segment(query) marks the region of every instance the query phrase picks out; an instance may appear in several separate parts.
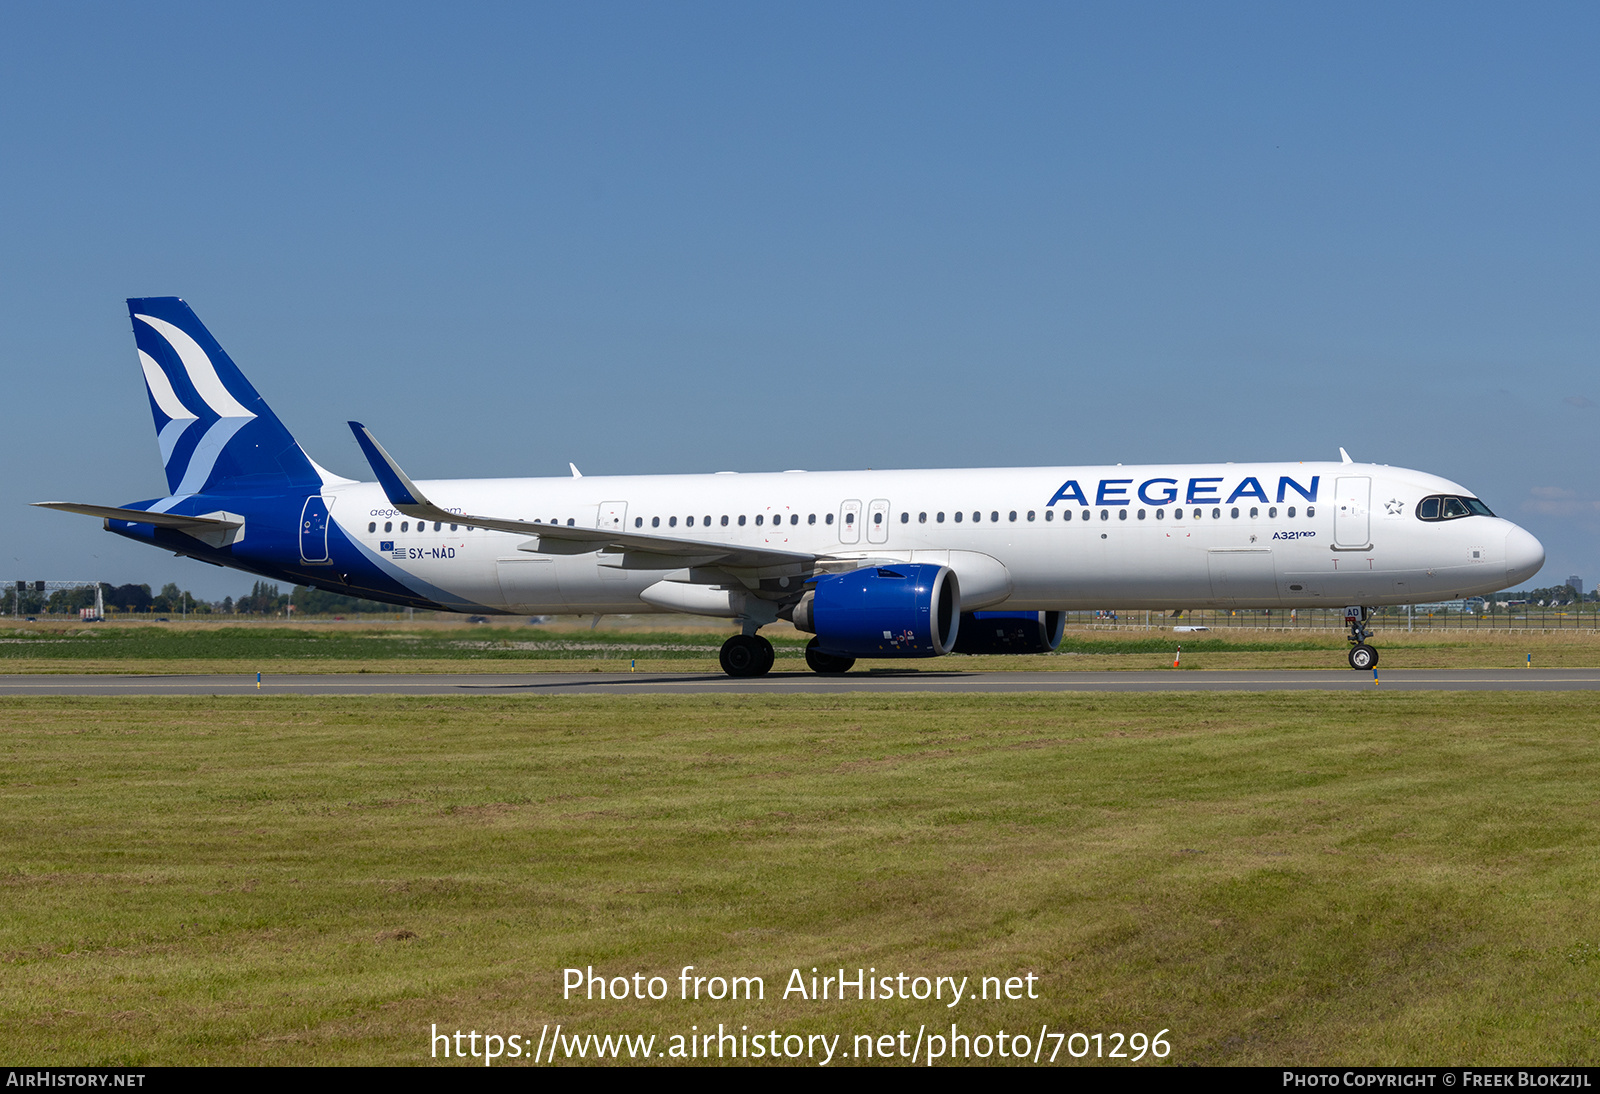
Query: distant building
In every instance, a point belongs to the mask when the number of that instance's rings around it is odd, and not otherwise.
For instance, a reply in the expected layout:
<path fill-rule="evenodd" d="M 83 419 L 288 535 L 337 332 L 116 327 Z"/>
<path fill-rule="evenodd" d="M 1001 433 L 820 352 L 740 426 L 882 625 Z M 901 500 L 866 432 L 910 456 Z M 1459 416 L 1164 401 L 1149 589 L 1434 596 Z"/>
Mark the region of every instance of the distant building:
<path fill-rule="evenodd" d="M 1576 575 L 1567 577 L 1566 584 L 1572 588 L 1580 600 L 1584 594 L 1584 589 L 1583 582 L 1580 576 Z"/>

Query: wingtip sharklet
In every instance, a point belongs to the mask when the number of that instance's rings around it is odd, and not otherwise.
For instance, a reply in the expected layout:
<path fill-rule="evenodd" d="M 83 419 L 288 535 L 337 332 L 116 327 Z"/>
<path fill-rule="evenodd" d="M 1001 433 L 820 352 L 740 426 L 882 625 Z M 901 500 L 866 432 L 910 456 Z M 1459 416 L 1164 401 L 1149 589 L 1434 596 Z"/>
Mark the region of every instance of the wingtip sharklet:
<path fill-rule="evenodd" d="M 387 452 L 368 428 L 358 421 L 348 421 L 349 425 L 370 466 L 374 472 L 389 501 L 397 507 L 416 506 L 431 506 L 415 485 Z"/>

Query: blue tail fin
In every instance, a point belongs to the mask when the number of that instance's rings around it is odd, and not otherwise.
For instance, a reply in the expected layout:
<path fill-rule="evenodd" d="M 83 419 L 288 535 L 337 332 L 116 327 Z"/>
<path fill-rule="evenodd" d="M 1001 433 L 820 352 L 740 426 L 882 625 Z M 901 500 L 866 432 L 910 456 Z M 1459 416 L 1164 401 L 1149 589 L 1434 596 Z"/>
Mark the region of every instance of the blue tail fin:
<path fill-rule="evenodd" d="M 198 493 L 266 493 L 320 488 L 323 482 L 320 472 L 182 298 L 162 297 L 127 300 L 170 491 L 174 495 Z"/>

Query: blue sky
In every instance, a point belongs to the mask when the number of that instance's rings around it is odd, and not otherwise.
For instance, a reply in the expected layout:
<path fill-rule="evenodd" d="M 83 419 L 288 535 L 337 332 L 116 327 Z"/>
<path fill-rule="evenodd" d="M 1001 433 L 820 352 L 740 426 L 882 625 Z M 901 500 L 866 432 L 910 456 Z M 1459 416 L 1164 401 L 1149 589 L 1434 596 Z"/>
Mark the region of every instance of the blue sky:
<path fill-rule="evenodd" d="M 1343 445 L 1356 457 L 1455 477 L 1544 540 L 1550 559 L 1537 583 L 1600 575 L 1597 461 L 1600 240 L 1600 10 L 1590 5 L 603 5 L 148 5 L 12 5 L 0 44 L 0 365 L 11 396 L 0 432 L 0 508 L 9 522 L 0 576 L 178 582 L 204 595 L 238 594 L 252 579 L 123 543 L 87 519 L 25 508 L 33 500 L 129 501 L 165 492 L 123 298 L 175 294 L 188 300 L 317 461 L 348 476 L 368 477 L 344 421 L 365 420 L 417 477 L 584 473 L 1329 458 Z"/>

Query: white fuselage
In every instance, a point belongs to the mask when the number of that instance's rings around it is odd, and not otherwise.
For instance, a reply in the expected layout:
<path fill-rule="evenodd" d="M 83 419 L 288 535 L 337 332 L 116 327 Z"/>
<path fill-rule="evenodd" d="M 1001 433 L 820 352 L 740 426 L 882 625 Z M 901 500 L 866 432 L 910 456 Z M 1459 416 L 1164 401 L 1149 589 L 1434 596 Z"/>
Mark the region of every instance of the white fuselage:
<path fill-rule="evenodd" d="M 1297 463 L 824 472 L 432 481 L 420 484 L 437 505 L 455 511 L 808 553 L 829 558 L 948 563 L 961 580 L 963 609 L 1063 610 L 1104 608 L 1301 607 L 1414 603 L 1492 592 L 1529 578 L 1544 561 L 1538 541 L 1510 521 L 1488 515 L 1425 523 L 1414 512 L 1421 497 L 1471 493 L 1432 474 L 1368 464 Z M 654 610 L 640 595 L 685 562 L 628 569 L 606 552 L 542 554 L 527 536 L 416 521 L 395 510 L 375 483 L 328 487 L 332 520 L 393 574 L 447 593 L 463 605 L 504 612 L 622 613 Z M 802 568 L 775 567 L 762 573 L 767 589 L 801 577 Z"/>

